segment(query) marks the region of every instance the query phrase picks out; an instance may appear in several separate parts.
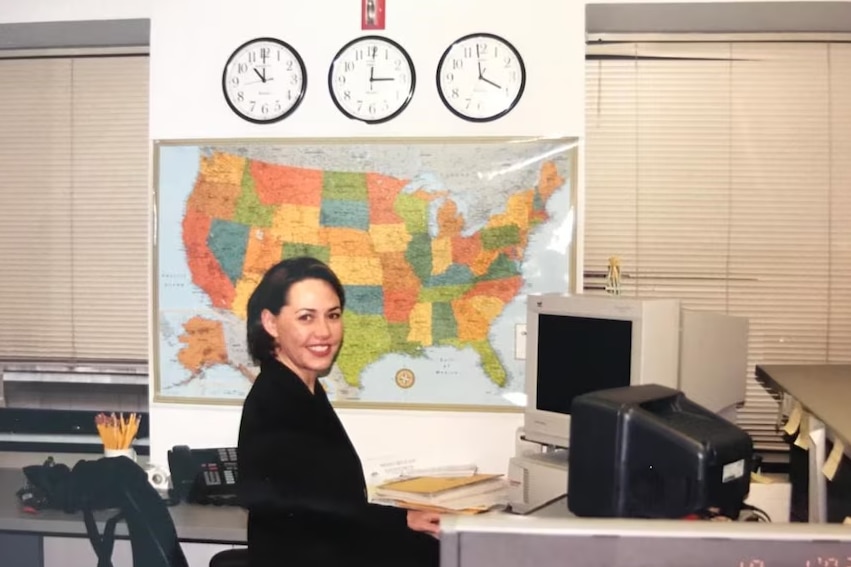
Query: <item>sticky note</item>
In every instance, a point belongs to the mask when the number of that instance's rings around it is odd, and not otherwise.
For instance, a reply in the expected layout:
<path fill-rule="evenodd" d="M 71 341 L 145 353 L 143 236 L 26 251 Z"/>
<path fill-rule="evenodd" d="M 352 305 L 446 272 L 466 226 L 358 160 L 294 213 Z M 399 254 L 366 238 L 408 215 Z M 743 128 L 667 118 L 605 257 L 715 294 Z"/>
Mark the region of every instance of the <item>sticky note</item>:
<path fill-rule="evenodd" d="M 844 454 L 844 445 L 838 438 L 834 440 L 834 444 L 828 457 L 823 464 L 822 471 L 826 478 L 832 481 L 838 469 Z"/>
<path fill-rule="evenodd" d="M 795 402 L 794 406 L 784 427 L 784 431 L 789 435 L 793 435 L 799 428 L 803 413 L 803 409 L 799 402 Z"/>
<path fill-rule="evenodd" d="M 809 449 L 809 416 L 805 413 L 801 412 L 799 420 L 798 435 L 794 443 L 794 445 L 803 449 Z"/>
<path fill-rule="evenodd" d="M 757 484 L 771 484 L 777 482 L 774 478 L 766 476 L 752 471 L 751 476 L 751 482 Z"/>

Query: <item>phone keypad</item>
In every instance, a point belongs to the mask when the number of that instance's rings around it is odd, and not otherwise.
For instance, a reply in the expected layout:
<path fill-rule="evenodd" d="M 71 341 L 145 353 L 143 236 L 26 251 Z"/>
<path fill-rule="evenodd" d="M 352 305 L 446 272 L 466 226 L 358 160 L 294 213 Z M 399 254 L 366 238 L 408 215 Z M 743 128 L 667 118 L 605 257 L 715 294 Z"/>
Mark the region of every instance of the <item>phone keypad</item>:
<path fill-rule="evenodd" d="M 206 485 L 209 486 L 217 485 L 221 484 L 221 476 L 217 464 L 213 463 L 209 463 L 204 467 L 203 474 L 204 480 Z"/>
<path fill-rule="evenodd" d="M 228 447 L 226 448 L 218 448 L 219 459 L 223 462 L 229 462 L 227 461 L 236 462 L 237 460 L 236 447 Z"/>

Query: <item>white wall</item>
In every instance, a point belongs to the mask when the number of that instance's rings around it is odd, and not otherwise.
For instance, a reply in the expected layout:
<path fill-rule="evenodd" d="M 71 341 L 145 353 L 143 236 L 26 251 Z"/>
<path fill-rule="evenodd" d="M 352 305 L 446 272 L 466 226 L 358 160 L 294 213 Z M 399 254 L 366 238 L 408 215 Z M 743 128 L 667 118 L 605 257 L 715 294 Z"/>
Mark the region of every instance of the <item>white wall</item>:
<path fill-rule="evenodd" d="M 327 89 L 328 66 L 336 52 L 349 40 L 360 35 L 360 1 L 289 2 L 254 0 L 239 3 L 240 9 L 215 10 L 208 2 L 192 0 L 177 2 L 155 1 L 151 30 L 151 132 L 152 138 L 402 136 L 518 135 L 577 134 L 583 132 L 583 101 L 584 6 L 580 3 L 551 0 L 538 0 L 534 21 L 521 21 L 514 4 L 482 0 L 430 0 L 426 2 L 388 2 L 387 35 L 399 42 L 409 51 L 417 70 L 417 88 L 410 105 L 399 117 L 383 125 L 369 125 L 345 119 L 334 106 Z M 468 124 L 446 111 L 438 97 L 435 82 L 435 67 L 444 49 L 457 37 L 480 30 L 501 34 L 515 44 L 524 59 L 528 75 L 526 91 L 517 107 L 505 118 L 486 124 Z M 223 65 L 233 50 L 247 39 L 264 35 L 283 38 L 301 52 L 307 66 L 308 88 L 305 99 L 293 115 L 274 125 L 253 125 L 234 116 L 225 105 L 220 84 Z"/>
<path fill-rule="evenodd" d="M 409 52 L 417 68 L 417 88 L 410 106 L 397 118 L 383 125 L 369 126 L 345 119 L 334 106 L 327 92 L 327 69 L 336 51 L 349 40 L 364 33 L 360 29 L 360 3 L 353 0 L 327 0 L 323 2 L 282 2 L 278 0 L 248 0 L 217 10 L 208 0 L 156 0 L 153 4 L 151 27 L 151 69 L 150 126 L 152 139 L 304 137 L 547 135 L 580 135 L 584 128 L 584 4 L 559 0 L 537 0 L 533 19 L 519 18 L 516 4 L 489 0 L 444 0 L 388 2 L 386 35 L 400 42 Z M 340 409 L 340 415 L 368 470 L 383 456 L 417 458 L 424 462 L 474 462 L 486 470 L 504 472 L 514 449 L 514 431 L 523 421 L 520 413 L 511 414 Z M 439 56 L 454 39 L 477 30 L 502 34 L 516 45 L 526 63 L 528 79 L 525 93 L 519 105 L 505 118 L 489 124 L 474 125 L 454 117 L 442 106 L 436 91 L 434 75 Z M 220 85 L 222 68 L 233 49 L 249 38 L 270 35 L 285 39 L 301 52 L 308 70 L 308 89 L 305 100 L 294 114 L 276 125 L 257 126 L 236 118 L 224 103 Z M 205 446 L 236 444 L 240 407 L 188 407 L 184 405 L 151 404 L 152 461 L 164 462 L 166 451 L 174 444 Z"/>

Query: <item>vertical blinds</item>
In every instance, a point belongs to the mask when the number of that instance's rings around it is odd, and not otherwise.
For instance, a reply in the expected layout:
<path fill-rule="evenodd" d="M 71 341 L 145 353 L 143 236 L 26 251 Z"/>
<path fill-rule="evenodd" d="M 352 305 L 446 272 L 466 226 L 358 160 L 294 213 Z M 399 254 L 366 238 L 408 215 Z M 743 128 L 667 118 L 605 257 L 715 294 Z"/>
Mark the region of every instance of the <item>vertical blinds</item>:
<path fill-rule="evenodd" d="M 759 449 L 783 449 L 775 427 L 778 405 L 753 378 L 756 363 L 818 363 L 851 361 L 851 45 L 839 43 L 715 42 L 711 43 L 624 43 L 588 47 L 586 69 L 587 126 L 584 253 L 585 289 L 594 289 L 603 284 L 609 257 L 620 257 L 623 293 L 651 297 L 680 297 L 687 307 L 747 316 L 750 323 L 748 383 L 745 407 L 739 412 L 739 423 L 751 433 Z"/>
<path fill-rule="evenodd" d="M 148 302 L 147 236 L 148 202 L 148 56 L 0 60 L 0 219 L 0 357 L 72 360 L 147 360 Z"/>

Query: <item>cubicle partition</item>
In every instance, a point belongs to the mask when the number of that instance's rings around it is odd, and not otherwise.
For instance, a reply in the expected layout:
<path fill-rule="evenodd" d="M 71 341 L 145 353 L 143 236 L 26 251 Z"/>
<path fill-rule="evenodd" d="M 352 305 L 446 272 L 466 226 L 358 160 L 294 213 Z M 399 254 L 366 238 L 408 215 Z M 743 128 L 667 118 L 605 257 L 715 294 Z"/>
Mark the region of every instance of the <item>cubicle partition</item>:
<path fill-rule="evenodd" d="M 600 519 L 517 517 L 506 515 L 448 518 L 443 522 L 441 538 L 441 567 L 504 567 L 524 565 L 539 567 L 682 567 L 789 567 L 846 566 L 851 558 L 851 530 L 841 525 L 785 524 L 747 522 Z"/>

